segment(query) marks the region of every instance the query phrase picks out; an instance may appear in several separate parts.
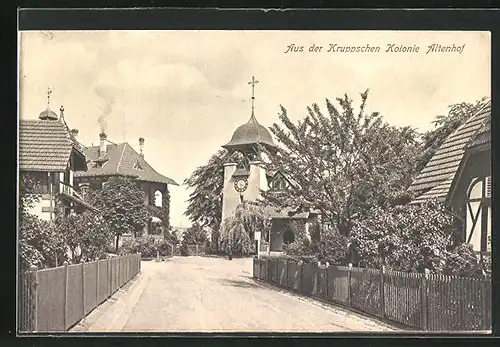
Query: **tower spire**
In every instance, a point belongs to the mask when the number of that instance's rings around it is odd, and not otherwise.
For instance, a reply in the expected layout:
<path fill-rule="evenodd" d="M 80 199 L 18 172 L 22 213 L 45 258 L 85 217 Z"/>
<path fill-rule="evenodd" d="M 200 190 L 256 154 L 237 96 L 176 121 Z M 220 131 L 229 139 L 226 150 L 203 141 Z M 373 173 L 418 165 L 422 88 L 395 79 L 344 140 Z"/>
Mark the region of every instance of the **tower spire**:
<path fill-rule="evenodd" d="M 251 96 L 252 107 L 251 120 L 256 120 L 255 117 L 254 113 L 255 103 L 255 95 L 254 90 L 255 92 L 255 85 L 260 82 L 254 78 L 256 77 L 253 76 L 252 77 L 251 81 L 248 82 L 249 86 L 250 84 L 252 88 L 252 98 Z"/>
<path fill-rule="evenodd" d="M 50 95 L 52 92 L 51 87 L 50 89 L 50 85 L 47 89 L 47 110 L 50 110 Z"/>

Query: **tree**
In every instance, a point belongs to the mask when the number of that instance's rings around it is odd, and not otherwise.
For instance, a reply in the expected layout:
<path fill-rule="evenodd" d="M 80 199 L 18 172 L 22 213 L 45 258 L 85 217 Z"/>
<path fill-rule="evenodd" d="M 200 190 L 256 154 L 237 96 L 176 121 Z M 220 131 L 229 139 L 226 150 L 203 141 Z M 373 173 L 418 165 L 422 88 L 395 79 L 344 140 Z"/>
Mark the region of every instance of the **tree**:
<path fill-rule="evenodd" d="M 31 209 L 40 198 L 39 194 L 40 182 L 31 174 L 24 172 L 20 172 L 19 179 L 19 227 L 18 231 L 19 239 L 19 248 L 20 266 L 22 270 L 28 270 L 31 265 L 35 265 L 41 268 L 53 267 L 62 264 L 66 259 L 66 245 L 63 238 L 56 231 L 52 224 L 39 218 L 31 213 Z"/>
<path fill-rule="evenodd" d="M 208 238 L 207 237 L 206 231 L 197 223 L 193 223 L 193 225 L 188 228 L 184 234 L 183 237 L 182 243 L 187 245 L 202 244 L 206 242 Z"/>
<path fill-rule="evenodd" d="M 324 115 L 317 103 L 307 108 L 308 114 L 304 119 L 294 124 L 287 115 L 286 109 L 282 106 L 279 118 L 282 124 L 273 124 L 271 130 L 277 139 L 279 147 L 278 153 L 267 153 L 273 166 L 295 181 L 299 188 L 290 190 L 283 194 L 264 191 L 263 195 L 267 202 L 284 207 L 289 207 L 305 211 L 312 209 L 320 211 L 324 222 L 337 229 L 342 234 L 348 237 L 352 224 L 352 220 L 363 214 L 375 205 L 389 206 L 405 195 L 406 190 L 415 175 L 414 159 L 418 151 L 417 133 L 414 129 L 407 127 L 400 128 L 388 125 L 377 112 L 368 114 L 365 110 L 368 96 L 368 91 L 361 94 L 361 103 L 358 113 L 354 110 L 352 101 L 347 95 L 337 99 L 340 109 L 326 99 L 327 115 Z"/>
<path fill-rule="evenodd" d="M 473 103 L 464 102 L 454 104 L 449 106 L 449 111 L 447 115 L 438 115 L 433 122 L 434 128 L 421 135 L 422 147 L 422 154 L 417 158 L 416 168 L 417 172 L 420 172 L 435 153 L 442 145 L 448 136 L 452 134 L 456 130 L 483 107 L 485 103 L 489 102 L 491 98 L 484 97 L 480 100 L 478 100 Z"/>
<path fill-rule="evenodd" d="M 136 181 L 130 178 L 119 176 L 109 178 L 106 184 L 100 189 L 91 191 L 90 198 L 90 203 L 100 211 L 105 221 L 107 221 L 112 231 L 116 237 L 116 251 L 118 251 L 119 237 L 125 233 L 132 233 L 138 237 L 146 226 L 150 216 L 146 204 L 146 195 L 139 187 Z"/>
<path fill-rule="evenodd" d="M 97 258 L 101 258 L 105 255 L 107 246 L 113 241 L 113 234 L 108 224 L 101 215 L 92 211 L 86 211 L 81 214 L 73 214 L 61 219 L 57 221 L 57 228 L 59 233 L 63 235 L 71 253 L 71 262 L 78 263 L 82 260 L 91 261 Z"/>
<path fill-rule="evenodd" d="M 220 236 L 222 243 L 223 249 L 227 249 L 230 245 L 234 254 L 247 255 L 252 253 L 254 249 L 254 233 L 260 231 L 263 238 L 270 230 L 270 218 L 260 204 L 245 201 L 238 205 L 233 216 L 226 218 L 222 224 Z"/>
<path fill-rule="evenodd" d="M 32 265 L 36 265 L 40 268 L 47 268 L 59 266 L 67 259 L 66 251 L 67 247 L 65 239 L 55 228 L 54 224 L 40 219 L 36 216 L 29 214 L 24 214 L 19 224 L 19 246 L 21 269 L 26 270 Z"/>
<path fill-rule="evenodd" d="M 229 153 L 223 149 L 212 155 L 206 165 L 198 167 L 184 183 L 188 188 L 192 189 L 188 201 L 188 205 L 185 214 L 193 223 L 197 223 L 202 227 L 208 227 L 212 233 L 212 244 L 217 246 L 219 237 L 219 231 L 222 220 L 222 197 L 224 181 L 224 163 L 230 159 Z"/>
<path fill-rule="evenodd" d="M 441 266 L 444 254 L 452 247 L 453 234 L 452 230 L 454 218 L 446 209 L 444 205 L 436 201 L 431 201 L 425 204 L 397 206 L 386 209 L 378 207 L 373 208 L 366 216 L 355 223 L 350 239 L 350 248 L 353 253 L 355 262 L 364 267 L 379 268 L 384 265 L 393 269 L 407 272 L 416 271 L 421 272 L 425 269 L 438 270 Z"/>

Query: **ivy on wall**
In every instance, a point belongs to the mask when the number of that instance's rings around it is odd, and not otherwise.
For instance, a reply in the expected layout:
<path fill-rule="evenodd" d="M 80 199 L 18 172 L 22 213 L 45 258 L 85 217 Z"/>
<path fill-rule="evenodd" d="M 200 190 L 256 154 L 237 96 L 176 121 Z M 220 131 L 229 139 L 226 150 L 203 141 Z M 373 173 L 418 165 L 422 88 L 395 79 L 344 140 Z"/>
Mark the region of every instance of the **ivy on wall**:
<path fill-rule="evenodd" d="M 170 194 L 167 186 L 165 191 L 162 195 L 162 207 L 158 207 L 153 205 L 149 205 L 148 208 L 150 212 L 151 216 L 157 217 L 158 218 L 162 220 L 162 226 L 166 229 L 164 230 L 169 230 L 170 226 L 170 221 L 169 217 L 170 209 Z"/>

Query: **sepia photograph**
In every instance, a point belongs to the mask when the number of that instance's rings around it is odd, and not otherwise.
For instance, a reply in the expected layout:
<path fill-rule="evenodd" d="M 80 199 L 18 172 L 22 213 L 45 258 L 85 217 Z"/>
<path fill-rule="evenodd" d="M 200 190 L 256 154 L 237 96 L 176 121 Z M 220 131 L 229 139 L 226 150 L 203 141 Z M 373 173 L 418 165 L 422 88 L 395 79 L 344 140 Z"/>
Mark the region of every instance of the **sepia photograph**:
<path fill-rule="evenodd" d="M 492 333 L 491 226 L 491 32 L 485 31 L 397 31 L 151 30 L 41 31 L 31 30 L 18 32 L 18 94 L 17 323 L 19 336 L 41 333 L 406 333 Z"/>

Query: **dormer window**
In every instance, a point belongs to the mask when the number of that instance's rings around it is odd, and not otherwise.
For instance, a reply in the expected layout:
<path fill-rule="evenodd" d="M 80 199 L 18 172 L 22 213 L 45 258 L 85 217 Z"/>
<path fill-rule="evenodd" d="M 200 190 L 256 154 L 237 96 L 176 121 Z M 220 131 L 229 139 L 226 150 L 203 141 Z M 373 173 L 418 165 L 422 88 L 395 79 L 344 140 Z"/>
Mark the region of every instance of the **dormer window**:
<path fill-rule="evenodd" d="M 282 191 L 286 189 L 287 188 L 287 184 L 285 180 L 282 176 L 280 176 L 275 178 L 272 183 L 272 189 L 278 191 Z"/>
<path fill-rule="evenodd" d="M 137 170 L 144 170 L 142 166 L 141 166 L 139 162 L 136 162 L 134 166 L 134 169 Z"/>

